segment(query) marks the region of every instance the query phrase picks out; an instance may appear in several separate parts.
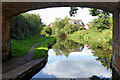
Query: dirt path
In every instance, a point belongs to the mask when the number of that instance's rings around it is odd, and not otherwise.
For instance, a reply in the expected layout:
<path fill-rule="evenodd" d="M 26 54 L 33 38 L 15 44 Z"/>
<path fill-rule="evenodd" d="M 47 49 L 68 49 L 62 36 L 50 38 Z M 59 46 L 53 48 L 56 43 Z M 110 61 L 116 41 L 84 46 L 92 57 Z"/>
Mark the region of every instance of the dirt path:
<path fill-rule="evenodd" d="M 32 47 L 26 55 L 22 57 L 25 61 L 31 61 L 33 57 L 34 53 L 34 47 L 41 42 L 37 42 L 39 43 L 35 43 L 33 47 L 32 45 Z"/>
<path fill-rule="evenodd" d="M 10 71 L 28 62 L 32 61 L 33 53 L 34 47 L 39 43 L 41 43 L 39 42 L 37 43 L 34 44 L 34 45 L 29 51 L 26 55 L 20 58 L 13 58 L 7 61 L 2 64 L 2 73 L 5 73 Z"/>

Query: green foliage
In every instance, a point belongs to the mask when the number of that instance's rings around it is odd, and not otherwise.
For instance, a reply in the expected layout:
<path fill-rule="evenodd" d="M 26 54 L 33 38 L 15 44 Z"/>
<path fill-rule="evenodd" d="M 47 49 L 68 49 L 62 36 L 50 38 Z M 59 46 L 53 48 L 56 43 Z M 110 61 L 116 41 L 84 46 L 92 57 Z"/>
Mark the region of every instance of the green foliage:
<path fill-rule="evenodd" d="M 45 35 L 48 36 L 52 35 L 52 31 L 51 27 L 47 26 L 43 27 L 43 29 L 41 31 L 41 35 Z"/>
<path fill-rule="evenodd" d="M 110 17 L 110 25 L 109 26 L 112 31 L 113 28 L 113 19 L 114 18 Z"/>
<path fill-rule="evenodd" d="M 56 55 L 65 55 L 67 58 L 71 50 L 72 51 L 74 49 L 78 48 L 82 45 L 80 44 L 79 44 L 71 40 L 68 40 L 67 37 L 68 35 L 72 34 L 77 31 L 79 30 L 79 25 L 74 25 L 73 23 L 73 25 L 69 23 L 69 21 L 68 17 L 63 18 L 65 19 L 60 19 L 56 18 L 55 22 L 53 22 L 52 27 L 52 36 L 55 36 L 57 40 L 55 46 L 54 44 L 53 48 L 56 53 Z"/>
<path fill-rule="evenodd" d="M 28 53 L 28 52 L 33 45 L 38 42 L 42 43 L 37 45 L 37 46 L 41 45 L 41 47 L 48 47 L 53 45 L 53 42 L 55 42 L 55 38 L 51 37 L 37 36 L 33 36 L 35 37 L 30 37 L 23 40 L 18 40 L 12 39 L 11 42 L 11 52 L 13 57 L 21 57 Z M 40 54 L 38 53 L 37 52 L 37 51 L 36 50 L 35 54 Z M 46 54 L 47 53 L 43 53 L 42 55 Z M 45 41 L 46 40 L 48 41 Z"/>
<path fill-rule="evenodd" d="M 54 41 L 55 43 L 55 38 L 46 37 L 40 36 L 41 30 L 43 26 L 39 15 L 37 14 L 38 15 L 34 14 L 21 14 L 17 16 L 12 19 L 11 22 L 10 28 L 11 36 L 12 40 L 11 38 L 11 50 L 12 48 L 11 52 L 13 57 L 21 57 L 28 53 L 28 52 L 33 45 L 38 42 L 41 42 L 42 44 L 43 45 L 39 44 L 41 45 L 38 44 L 38 46 L 43 47 L 46 47 L 48 50 L 48 46 L 50 48 L 53 44 Z M 34 58 L 36 58 L 41 57 L 46 55 L 47 51 L 46 48 L 44 51 L 44 48 L 42 48 L 42 50 L 40 49 L 39 51 L 39 48 L 35 48 L 34 52 L 35 50 Z M 52 32 L 51 28 L 45 27 L 44 29 L 45 33 L 51 35 L 52 33 Z M 43 42 L 47 39 L 48 39 L 47 42 Z M 38 54 L 41 53 L 43 54 Z"/>
<path fill-rule="evenodd" d="M 96 52 L 93 52 L 93 55 L 97 57 L 96 60 L 101 62 L 104 67 L 107 67 L 108 70 L 110 68 L 112 53 L 111 55 L 112 52 L 108 50 L 105 50 L 96 48 L 96 49 L 93 50 Z"/>
<path fill-rule="evenodd" d="M 110 67 L 111 60 L 112 54 L 112 33 L 113 21 L 111 16 L 110 18 L 109 12 L 106 12 L 98 9 L 90 8 L 89 11 L 92 16 L 98 16 L 98 19 L 94 19 L 91 26 L 90 30 L 84 30 L 76 32 L 71 35 L 68 36 L 69 39 L 82 44 L 86 44 L 90 46 L 90 48 L 94 51 L 92 52 L 94 56 L 97 56 L 96 60 L 100 61 L 101 62 L 103 66 L 107 67 L 108 70 Z"/>
<path fill-rule="evenodd" d="M 92 16 L 98 16 L 101 12 L 101 10 L 93 8 L 90 8 L 89 11 Z"/>
<path fill-rule="evenodd" d="M 48 49 L 52 47 L 52 46 L 56 41 L 57 40 L 53 37 L 47 37 L 47 39 L 43 41 L 40 42 L 40 43 L 35 46 L 34 51 L 34 56 L 33 57 L 34 59 L 43 57 L 47 55 L 47 53 Z"/>
<path fill-rule="evenodd" d="M 92 30 L 85 30 L 76 32 L 71 35 L 68 36 L 69 39 L 79 43 L 81 44 L 85 44 L 89 45 L 89 46 L 92 50 L 94 52 L 92 52 L 95 57 L 96 55 L 96 60 L 100 61 L 101 62 L 103 66 L 107 67 L 108 70 L 110 67 L 111 60 L 112 54 L 112 30 L 110 29 L 106 29 L 108 30 L 104 30 L 101 32 L 96 31 Z"/>
<path fill-rule="evenodd" d="M 69 39 L 79 42 L 83 43 L 84 44 L 92 45 L 97 47 L 98 44 L 101 44 L 99 45 L 103 47 L 103 48 L 112 50 L 112 45 L 111 47 L 112 39 L 112 30 L 110 29 L 106 30 L 105 30 L 101 32 L 97 32 L 92 30 L 87 30 L 75 32 L 74 34 L 70 35 L 69 34 Z"/>
<path fill-rule="evenodd" d="M 92 16 L 98 16 L 98 19 L 94 19 L 92 25 L 91 29 L 92 29 L 100 31 L 107 29 L 109 29 L 111 24 L 110 15 L 110 13 L 108 12 L 103 11 L 103 10 L 92 8 L 90 8 L 89 11 Z M 77 13 L 78 8 L 76 7 L 71 7 L 70 10 L 69 14 L 71 15 L 69 16 L 73 16 L 73 14 Z"/>
<path fill-rule="evenodd" d="M 32 23 L 36 26 L 34 26 L 35 28 L 33 29 L 35 29 L 33 33 L 38 33 L 39 34 L 42 27 L 42 24 L 41 19 L 39 14 L 23 14 L 23 16 L 27 19 L 28 19 L 32 22 L 34 22 Z"/>
<path fill-rule="evenodd" d="M 31 46 L 32 48 L 33 43 L 32 46 L 30 42 L 22 41 L 18 40 L 20 41 L 14 40 L 12 38 L 11 43 L 11 49 L 12 57 L 21 57 L 25 54 L 27 54 L 30 48 Z"/>
<path fill-rule="evenodd" d="M 57 19 L 57 17 L 54 23 L 53 21 L 52 28 L 52 35 L 56 37 L 61 37 L 63 33 L 65 35 L 66 35 L 63 29 L 65 25 L 69 24 L 68 23 L 68 19 L 69 21 L 68 17 L 65 17 L 65 18 L 61 20 L 62 19 Z"/>
<path fill-rule="evenodd" d="M 11 39 L 11 52 L 13 57 L 21 57 L 28 53 L 28 52 L 33 45 L 38 42 L 45 40 L 47 38 L 40 36 L 33 36 L 35 37 L 30 37 L 25 39 L 19 40 Z"/>
<path fill-rule="evenodd" d="M 110 27 L 111 22 L 110 17 L 110 13 L 108 12 L 106 12 L 102 10 L 98 9 L 90 8 L 89 11 L 92 16 L 98 16 L 98 19 L 94 19 L 92 25 L 91 29 L 97 30 L 100 31 L 107 29 L 111 28 Z"/>
<path fill-rule="evenodd" d="M 91 29 L 92 29 L 100 31 L 107 29 L 110 29 L 111 22 L 110 18 L 106 12 L 104 13 L 99 14 L 98 19 L 94 19 L 92 25 Z"/>
<path fill-rule="evenodd" d="M 107 67 L 108 70 L 110 67 L 111 60 L 112 54 L 112 44 L 111 46 L 112 38 L 112 31 L 110 28 L 109 30 L 105 30 L 101 32 L 98 32 L 90 30 L 91 31 L 85 30 L 79 31 L 72 34 L 70 35 L 69 33 L 69 36 L 65 39 L 61 37 L 57 37 L 57 41 L 56 42 L 54 46 L 53 44 L 53 49 L 56 53 L 56 55 L 61 55 L 61 56 L 63 55 L 67 57 L 68 57 L 70 52 L 78 51 L 82 51 L 82 50 L 84 47 L 84 45 L 87 45 L 88 48 L 92 49 L 92 52 L 95 57 L 96 55 L 96 60 L 100 61 L 101 62 L 103 66 Z M 102 35 L 107 35 L 105 36 Z"/>
<path fill-rule="evenodd" d="M 79 25 L 74 25 L 73 23 L 73 25 L 69 23 L 69 20 L 67 16 L 63 19 L 56 19 L 54 23 L 52 25 L 52 35 L 56 37 L 63 37 L 65 39 L 67 36 L 68 35 L 73 33 L 79 30 Z"/>
<path fill-rule="evenodd" d="M 39 15 L 31 14 L 21 14 L 19 15 L 14 17 L 11 21 L 10 28 L 11 38 L 16 39 L 24 39 L 26 37 L 33 36 L 39 34 L 42 26 L 42 23 Z"/>
<path fill-rule="evenodd" d="M 69 24 L 65 26 L 64 29 L 65 32 L 68 36 L 68 34 L 72 34 L 77 31 L 79 30 L 79 25 L 74 25 L 76 24 L 73 25 Z"/>
<path fill-rule="evenodd" d="M 70 7 L 70 11 L 69 12 L 70 16 L 73 16 L 73 14 L 76 14 L 78 9 L 77 7 L 72 7 L 74 6 Z"/>
<path fill-rule="evenodd" d="M 80 48 L 82 45 L 83 47 L 83 45 L 73 41 L 74 40 L 70 40 L 66 39 L 65 40 L 62 38 L 57 38 L 57 40 L 55 44 L 54 46 L 53 44 L 53 49 L 56 53 L 56 55 L 63 55 L 67 57 L 68 57 L 70 52 L 75 51 L 75 50 Z"/>

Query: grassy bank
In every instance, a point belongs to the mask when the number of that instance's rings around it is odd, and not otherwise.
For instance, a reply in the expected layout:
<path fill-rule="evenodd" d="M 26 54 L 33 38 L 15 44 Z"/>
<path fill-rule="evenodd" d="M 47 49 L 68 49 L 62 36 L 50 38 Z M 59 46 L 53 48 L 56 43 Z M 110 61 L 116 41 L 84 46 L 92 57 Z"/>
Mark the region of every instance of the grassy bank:
<path fill-rule="evenodd" d="M 33 58 L 35 59 L 36 58 L 40 58 L 46 56 L 49 48 L 53 47 L 52 46 L 56 41 L 57 40 L 53 37 L 48 37 L 47 39 L 41 42 L 35 46 L 34 50 L 34 54 Z"/>
<path fill-rule="evenodd" d="M 39 42 L 43 43 L 44 42 L 44 43 L 42 46 L 46 45 L 45 42 L 44 41 L 47 39 L 48 39 L 48 43 L 52 38 L 53 41 L 53 38 L 49 37 L 40 36 L 36 36 L 34 37 L 30 37 L 23 40 L 17 40 L 11 39 L 11 48 L 12 56 L 15 57 L 21 57 L 28 53 L 28 52 L 33 45 L 38 42 Z M 55 41 L 55 38 L 54 39 Z M 51 43 L 52 43 L 52 42 L 51 41 Z"/>
<path fill-rule="evenodd" d="M 98 32 L 90 30 L 84 30 L 76 32 L 71 35 L 69 35 L 69 39 L 70 39 L 83 44 L 92 45 L 90 46 L 94 48 L 98 47 L 106 49 L 108 49 L 112 50 L 112 30 L 108 29 L 109 30 L 103 30 L 102 32 Z"/>

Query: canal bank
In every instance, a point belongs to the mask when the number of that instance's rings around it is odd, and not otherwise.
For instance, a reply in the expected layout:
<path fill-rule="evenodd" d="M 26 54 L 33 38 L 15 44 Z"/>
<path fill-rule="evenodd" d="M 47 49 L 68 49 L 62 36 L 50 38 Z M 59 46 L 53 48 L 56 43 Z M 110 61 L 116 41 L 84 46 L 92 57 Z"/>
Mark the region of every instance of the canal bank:
<path fill-rule="evenodd" d="M 45 66 L 48 59 L 47 60 L 48 56 L 44 57 L 39 59 L 33 60 L 29 62 L 14 69 L 6 73 L 4 73 L 2 78 L 4 79 L 2 80 L 28 80 L 34 75 L 38 72 Z"/>
<path fill-rule="evenodd" d="M 34 43 L 36 44 L 29 50 L 28 54 L 25 55 L 25 56 L 18 58 L 12 58 L 8 61 L 4 62 L 2 66 L 3 70 L 2 68 L 2 79 L 5 80 L 28 80 L 33 76 L 45 66 L 48 59 L 47 59 L 48 57 L 47 52 L 45 53 L 46 55 L 40 58 L 34 59 L 33 58 L 34 50 L 35 46 L 39 44 L 39 45 L 43 43 L 39 42 L 38 43 Z M 52 45 L 56 42 L 55 40 L 51 43 L 53 44 L 48 44 L 48 50 L 51 46 L 52 48 Z M 46 41 L 49 39 L 44 40 Z M 41 54 L 43 53 L 38 53 Z"/>

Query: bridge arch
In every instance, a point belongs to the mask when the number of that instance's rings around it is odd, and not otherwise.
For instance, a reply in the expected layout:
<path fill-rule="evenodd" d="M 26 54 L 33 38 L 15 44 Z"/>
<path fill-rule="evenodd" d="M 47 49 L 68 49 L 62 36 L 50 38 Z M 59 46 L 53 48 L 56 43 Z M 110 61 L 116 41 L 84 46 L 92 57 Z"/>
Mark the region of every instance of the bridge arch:
<path fill-rule="evenodd" d="M 119 9 L 119 3 L 115 3 L 109 2 L 111 3 L 104 2 L 106 3 L 100 2 L 102 3 L 98 2 L 93 2 L 95 3 L 89 2 L 4 2 L 2 5 L 2 9 L 3 7 L 2 12 L 4 14 L 1 14 L 7 18 L 7 19 L 19 14 L 22 13 L 32 10 L 39 9 L 54 7 L 69 7 L 73 6 L 78 7 L 84 7 L 95 8 L 100 9 L 113 13 Z"/>
<path fill-rule="evenodd" d="M 10 58 L 11 58 L 11 56 L 10 49 L 11 51 L 10 42 L 10 19 L 15 16 L 22 13 L 32 10 L 39 9 L 54 7 L 68 7 L 72 6 L 79 7 L 85 7 L 101 9 L 109 12 L 113 13 L 113 54 L 112 65 L 115 70 L 116 71 L 117 71 L 120 76 L 120 2 L 108 2 L 110 3 L 104 2 L 92 2 L 94 3 L 90 2 L 3 2 L 2 5 L 2 60 L 5 61 Z"/>

